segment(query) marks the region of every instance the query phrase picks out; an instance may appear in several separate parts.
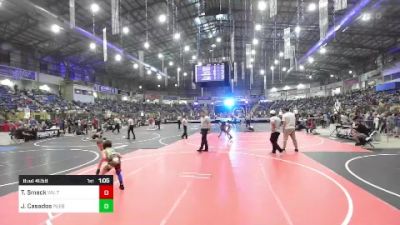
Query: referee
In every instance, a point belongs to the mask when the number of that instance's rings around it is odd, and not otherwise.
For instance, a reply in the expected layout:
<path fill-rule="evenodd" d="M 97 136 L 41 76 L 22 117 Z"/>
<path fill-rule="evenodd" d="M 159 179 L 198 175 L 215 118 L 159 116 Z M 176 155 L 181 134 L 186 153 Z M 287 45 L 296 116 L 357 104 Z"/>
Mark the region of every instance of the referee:
<path fill-rule="evenodd" d="M 208 151 L 208 146 L 207 135 L 211 128 L 211 121 L 210 119 L 203 110 L 201 113 L 201 117 L 200 121 L 201 125 L 200 124 L 201 130 L 201 134 L 202 136 L 201 141 L 201 145 L 199 149 L 197 151 L 199 152 L 204 151 Z M 203 147 L 205 147 L 204 149 L 203 151 Z"/>
<path fill-rule="evenodd" d="M 187 130 L 188 122 L 185 115 L 184 115 L 182 119 L 183 131 L 183 133 L 181 137 L 182 139 L 185 138 L 187 139 L 188 137 Z"/>
<path fill-rule="evenodd" d="M 133 138 L 135 140 L 134 125 L 134 121 L 131 116 L 128 120 L 128 128 L 127 139 L 130 139 L 130 132 L 132 132 Z"/>

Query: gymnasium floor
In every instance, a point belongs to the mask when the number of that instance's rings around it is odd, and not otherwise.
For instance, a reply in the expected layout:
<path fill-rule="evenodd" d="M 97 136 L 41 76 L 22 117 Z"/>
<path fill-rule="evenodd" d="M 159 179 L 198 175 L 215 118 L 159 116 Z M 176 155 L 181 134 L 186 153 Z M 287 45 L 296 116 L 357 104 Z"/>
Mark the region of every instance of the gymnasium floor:
<path fill-rule="evenodd" d="M 186 140 L 181 140 L 177 125 L 164 125 L 161 130 L 150 131 L 145 127 L 136 129 L 137 141 L 129 141 L 124 138 L 126 130 L 122 130 L 120 135 L 106 134 L 107 138 L 111 139 L 118 151 L 124 154 L 123 171 L 126 189 L 121 192 L 115 183 L 114 198 L 115 206 L 113 214 L 18 214 L 17 204 L 18 200 L 16 180 L 18 174 L 94 174 L 98 155 L 95 143 L 82 137 L 65 137 L 0 148 L 0 225 L 37 225 L 41 224 L 68 225 L 82 224 L 89 225 L 121 224 L 132 225 L 170 224 L 181 225 L 286 225 L 400 225 L 400 149 L 387 151 L 378 150 L 373 152 L 365 150 L 350 143 L 345 143 L 323 137 L 298 133 L 299 153 L 294 153 L 290 140 L 287 153 L 274 155 L 270 154 L 271 148 L 266 124 L 255 124 L 256 132 L 242 132 L 244 127 L 236 127 L 232 143 L 225 137 L 218 138 L 215 132 L 209 135 L 210 152 L 197 153 L 200 137 L 197 124 L 189 127 L 190 137 Z"/>

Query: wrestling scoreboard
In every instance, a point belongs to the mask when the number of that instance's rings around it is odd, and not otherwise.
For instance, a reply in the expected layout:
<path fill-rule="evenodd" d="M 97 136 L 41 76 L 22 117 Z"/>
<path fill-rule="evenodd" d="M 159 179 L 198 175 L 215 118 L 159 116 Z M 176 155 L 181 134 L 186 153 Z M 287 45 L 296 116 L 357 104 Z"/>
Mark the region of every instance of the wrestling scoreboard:
<path fill-rule="evenodd" d="M 19 213 L 47 213 L 51 212 L 60 213 L 112 213 L 114 208 L 113 195 L 113 175 L 19 175 L 19 182 L 18 192 L 19 200 Z"/>
<path fill-rule="evenodd" d="M 195 82 L 206 82 L 221 81 L 225 81 L 225 63 L 211 63 L 213 64 L 197 65 L 195 67 Z"/>

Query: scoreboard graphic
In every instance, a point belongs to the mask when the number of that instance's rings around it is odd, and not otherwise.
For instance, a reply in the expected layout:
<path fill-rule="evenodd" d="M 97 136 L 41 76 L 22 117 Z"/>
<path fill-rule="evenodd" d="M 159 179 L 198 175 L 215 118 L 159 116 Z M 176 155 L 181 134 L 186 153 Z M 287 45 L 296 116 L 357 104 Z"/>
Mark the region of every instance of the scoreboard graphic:
<path fill-rule="evenodd" d="M 214 64 L 208 64 L 200 66 L 201 65 L 196 65 L 195 68 L 195 82 L 210 82 L 221 81 L 225 81 L 225 64 L 223 63 L 218 63 Z"/>
<path fill-rule="evenodd" d="M 19 213 L 77 213 L 112 213 L 114 208 L 113 195 L 113 175 L 104 175 L 100 176 L 96 175 L 19 175 L 19 182 L 18 192 L 19 200 Z"/>

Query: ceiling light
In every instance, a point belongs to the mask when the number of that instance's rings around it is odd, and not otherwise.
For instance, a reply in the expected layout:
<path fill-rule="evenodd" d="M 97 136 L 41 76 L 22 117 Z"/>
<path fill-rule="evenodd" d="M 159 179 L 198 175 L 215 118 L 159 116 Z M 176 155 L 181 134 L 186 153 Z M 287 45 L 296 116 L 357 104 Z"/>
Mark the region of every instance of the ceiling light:
<path fill-rule="evenodd" d="M 309 63 L 313 63 L 314 62 L 314 58 L 312 57 L 308 57 L 308 61 Z"/>
<path fill-rule="evenodd" d="M 181 70 L 180 66 L 179 68 L 178 66 L 177 71 L 180 72 Z"/>
<path fill-rule="evenodd" d="M 173 66 L 174 64 L 173 60 L 172 62 L 171 60 L 169 63 L 169 66 Z"/>
<path fill-rule="evenodd" d="M 301 27 L 298 25 L 297 25 L 294 30 L 297 36 L 299 36 L 299 35 L 301 31 Z"/>
<path fill-rule="evenodd" d="M 56 24 L 52 24 L 54 25 L 51 25 L 51 31 L 54 33 L 59 33 L 61 29 L 62 28 L 58 25 Z"/>
<path fill-rule="evenodd" d="M 184 76 L 186 77 L 187 76 L 187 72 L 184 72 L 183 75 Z"/>
<path fill-rule="evenodd" d="M 139 66 L 136 62 L 134 65 L 133 63 L 133 68 L 136 69 L 140 68 L 139 67 Z"/>
<path fill-rule="evenodd" d="M 256 6 L 258 6 L 258 10 L 262 11 L 266 10 L 267 6 L 267 3 L 264 1 L 258 1 L 258 5 Z"/>
<path fill-rule="evenodd" d="M 162 15 L 159 15 L 158 19 L 160 23 L 165 23 L 167 19 L 167 18 L 165 14 L 160 14 Z"/>
<path fill-rule="evenodd" d="M 202 66 L 202 62 L 200 60 L 197 64 L 198 66 Z"/>
<path fill-rule="evenodd" d="M 312 79 L 312 75 L 308 75 L 310 76 L 307 78 Z"/>
<path fill-rule="evenodd" d="M 251 57 L 250 62 L 254 62 L 254 58 L 252 58 Z"/>
<path fill-rule="evenodd" d="M 147 71 L 147 75 L 151 75 L 152 72 L 149 68 Z"/>
<path fill-rule="evenodd" d="M 259 40 L 255 38 L 254 38 L 252 42 L 254 44 L 252 45 L 257 45 L 259 42 Z"/>
<path fill-rule="evenodd" d="M 178 87 L 178 84 L 174 83 L 176 84 L 173 86 Z"/>
<path fill-rule="evenodd" d="M 197 56 L 196 55 L 192 55 L 192 60 L 196 60 L 197 58 Z"/>
<path fill-rule="evenodd" d="M 274 62 L 275 65 L 278 65 L 279 64 L 279 60 L 275 59 Z"/>
<path fill-rule="evenodd" d="M 227 59 L 224 57 L 222 57 L 222 60 L 225 61 Z"/>
<path fill-rule="evenodd" d="M 283 52 L 279 52 L 279 57 L 283 57 L 284 55 L 284 53 Z"/>
<path fill-rule="evenodd" d="M 142 87 L 143 86 L 139 85 L 139 89 L 142 89 Z"/>
<path fill-rule="evenodd" d="M 174 41 L 175 40 L 179 40 L 181 36 L 180 33 L 175 33 L 173 36 Z"/>
<path fill-rule="evenodd" d="M 326 49 L 327 48 L 323 47 L 319 50 L 320 54 L 325 54 L 326 53 Z"/>
<path fill-rule="evenodd" d="M 162 86 L 158 84 L 157 87 L 160 88 Z"/>
<path fill-rule="evenodd" d="M 308 8 L 308 11 L 312 12 L 316 10 L 317 7 L 315 3 L 311 3 L 309 4 L 307 10 Z"/>
<path fill-rule="evenodd" d="M 264 75 L 265 74 L 265 70 L 263 69 L 261 69 L 260 72 L 261 75 Z"/>
<path fill-rule="evenodd" d="M 284 66 L 282 69 L 283 72 L 286 72 L 287 70 L 286 66 L 285 68 Z"/>
<path fill-rule="evenodd" d="M 216 48 L 216 44 L 212 44 L 211 46 L 212 48 Z"/>
<path fill-rule="evenodd" d="M 299 68 L 302 72 L 304 70 L 304 66 L 302 65 L 300 65 Z"/>
<path fill-rule="evenodd" d="M 252 49 L 251 52 L 252 55 L 255 55 L 256 54 L 256 50 L 254 49 Z"/>
<path fill-rule="evenodd" d="M 129 27 L 125 26 L 122 28 L 123 35 L 124 34 L 128 34 L 130 30 L 129 31 Z"/>
<path fill-rule="evenodd" d="M 255 26 L 255 30 L 258 31 L 260 31 L 262 29 L 262 25 L 260 24 L 256 24 Z"/>
<path fill-rule="evenodd" d="M 332 74 L 330 74 L 330 77 L 333 78 L 335 76 Z"/>
<path fill-rule="evenodd" d="M 115 58 L 115 61 L 121 61 L 122 57 L 120 54 L 116 54 L 114 58 Z"/>
<path fill-rule="evenodd" d="M 352 74 L 354 72 L 351 70 L 349 70 L 349 74 Z"/>
<path fill-rule="evenodd" d="M 219 37 L 217 37 L 216 39 L 216 43 L 217 41 L 218 43 L 222 41 L 223 40 Z"/>
<path fill-rule="evenodd" d="M 96 48 L 96 44 L 93 42 L 92 41 L 89 45 L 90 50 L 95 50 Z"/>
<path fill-rule="evenodd" d="M 160 80 L 162 79 L 162 76 L 161 75 L 157 75 L 157 79 Z"/>
<path fill-rule="evenodd" d="M 184 45 L 184 51 L 187 52 L 190 50 L 190 46 L 186 45 L 185 47 Z"/>
<path fill-rule="evenodd" d="M 90 5 L 90 9 L 92 12 L 93 13 L 97 13 L 100 9 L 99 5 L 95 3 L 94 3 Z"/>
<path fill-rule="evenodd" d="M 273 71 L 275 68 L 276 67 L 272 66 L 269 68 Z"/>
<path fill-rule="evenodd" d="M 144 48 L 147 49 L 149 49 L 150 45 L 148 41 L 147 40 L 144 44 Z"/>
<path fill-rule="evenodd" d="M 161 59 L 164 57 L 162 53 L 158 53 L 158 58 Z"/>
<path fill-rule="evenodd" d="M 371 14 L 369 13 L 362 13 L 361 18 L 362 21 L 369 21 L 371 18 Z"/>

